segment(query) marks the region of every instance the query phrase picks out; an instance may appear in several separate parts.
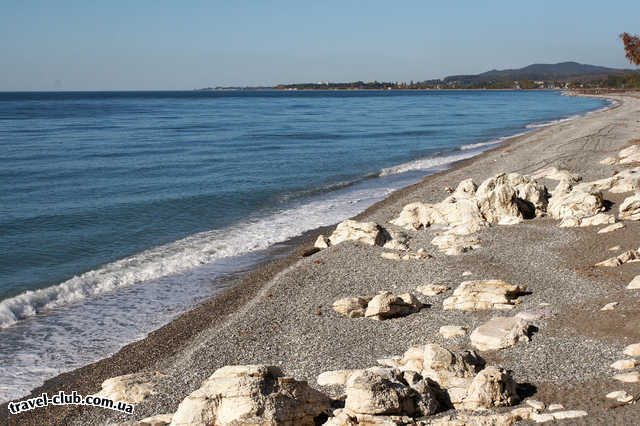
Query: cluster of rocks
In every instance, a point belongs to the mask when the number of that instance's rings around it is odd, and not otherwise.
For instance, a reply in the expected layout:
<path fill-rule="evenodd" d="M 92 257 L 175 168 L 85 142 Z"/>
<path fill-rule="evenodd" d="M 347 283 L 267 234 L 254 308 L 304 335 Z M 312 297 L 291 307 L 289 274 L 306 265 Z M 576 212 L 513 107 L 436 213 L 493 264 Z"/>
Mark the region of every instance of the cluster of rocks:
<path fill-rule="evenodd" d="M 433 225 L 444 225 L 449 228 L 435 237 L 432 243 L 448 255 L 455 255 L 480 246 L 479 239 L 465 237 L 493 224 L 509 225 L 521 222 L 525 218 L 530 218 L 545 214 L 549 196 L 546 187 L 530 177 L 514 173 L 508 174 L 502 173 L 484 181 L 479 187 L 470 179 L 460 182 L 455 191 L 442 202 L 434 204 L 415 202 L 405 206 L 398 217 L 389 222 L 408 230 L 424 229 Z"/>
<path fill-rule="evenodd" d="M 342 385 L 346 396 L 344 407 L 336 410 L 326 424 L 333 425 L 379 424 L 400 425 L 431 424 L 428 420 L 417 421 L 416 417 L 430 416 L 440 411 L 452 408 L 475 411 L 514 405 L 519 401 L 515 382 L 509 372 L 498 366 L 485 366 L 484 361 L 473 351 L 454 352 L 438 345 L 431 344 L 409 348 L 404 355 L 377 361 L 382 366 L 359 370 L 343 370 L 322 373 L 318 378 L 319 385 Z"/>
<path fill-rule="evenodd" d="M 208 425 L 262 424 L 297 425 L 314 425 L 316 420 L 329 412 L 331 402 L 328 396 L 310 387 L 306 382 L 283 376 L 279 368 L 265 365 L 245 365 L 243 366 L 228 366 L 218 369 L 203 383 L 201 387 L 193 392 L 180 403 L 171 421 L 171 426 L 199 424 Z"/>
<path fill-rule="evenodd" d="M 616 370 L 630 370 L 636 367 L 639 363 L 636 358 L 640 358 L 640 343 L 628 345 L 624 350 L 623 354 L 633 358 L 616 361 L 610 366 Z M 629 383 L 640 383 L 640 371 L 630 371 L 632 372 L 623 373 L 615 375 L 614 378 L 619 381 Z"/>
<path fill-rule="evenodd" d="M 596 264 L 595 266 L 600 267 L 615 267 L 631 262 L 636 262 L 640 261 L 640 250 L 628 250 L 619 255 L 605 260 Z"/>
<path fill-rule="evenodd" d="M 451 408 L 473 411 L 483 411 L 491 408 L 513 406 L 520 401 L 515 382 L 510 373 L 499 366 L 485 366 L 484 360 L 472 351 L 452 351 L 438 345 L 430 344 L 410 348 L 401 356 L 378 360 L 380 366 L 363 369 L 331 371 L 320 374 L 317 379 L 319 386 L 344 386 L 344 396 L 334 401 L 324 393 L 311 388 L 306 382 L 284 376 L 278 367 L 263 365 L 224 366 L 216 371 L 180 403 L 175 413 L 161 414 L 143 419 L 133 424 L 140 425 L 190 425 L 195 424 L 228 426 L 240 424 L 297 425 L 323 424 L 336 426 L 365 425 L 483 424 L 490 417 L 500 418 L 509 424 L 522 419 L 532 419 L 537 411 L 531 407 L 518 408 L 509 413 L 486 416 L 476 416 L 460 413 L 456 419 L 449 417 L 431 420 L 426 417 Z M 154 382 L 163 377 L 157 373 L 140 376 L 109 379 L 104 385 L 105 396 L 114 398 L 136 393 L 136 387 L 148 380 L 147 388 L 153 388 Z M 117 394 L 106 392 L 115 383 L 123 383 L 123 389 Z M 443 423 L 446 418 L 455 423 Z"/>
<path fill-rule="evenodd" d="M 623 383 L 640 383 L 640 372 L 636 371 L 628 371 L 633 369 L 640 364 L 640 362 L 635 358 L 640 358 L 640 343 L 628 345 L 624 350 L 623 353 L 631 358 L 619 360 L 611 364 L 611 368 L 618 371 L 627 371 L 622 373 L 616 374 L 613 378 Z M 633 403 L 640 399 L 640 396 L 635 397 L 624 390 L 611 391 L 606 396 L 606 398 L 614 400 L 621 404 Z"/>
<path fill-rule="evenodd" d="M 410 293 L 395 295 L 387 291 L 383 291 L 374 296 L 359 296 L 340 299 L 333 303 L 332 307 L 338 314 L 353 318 L 363 317 L 381 320 L 402 316 L 417 312 L 424 306 L 415 296 Z"/>
<path fill-rule="evenodd" d="M 448 310 L 454 309 L 467 311 L 488 310 L 494 309 L 507 310 L 511 309 L 520 302 L 516 299 L 527 289 L 517 285 L 513 285 L 501 280 L 474 280 L 472 281 L 464 281 L 455 289 L 452 296 L 444 300 L 443 305 L 443 309 Z"/>
<path fill-rule="evenodd" d="M 618 158 L 612 157 L 608 157 L 600 161 L 600 164 L 612 165 L 617 164 L 627 164 L 640 163 L 640 145 L 635 144 L 621 150 L 618 154 Z M 634 141 L 638 143 L 638 140 Z"/>

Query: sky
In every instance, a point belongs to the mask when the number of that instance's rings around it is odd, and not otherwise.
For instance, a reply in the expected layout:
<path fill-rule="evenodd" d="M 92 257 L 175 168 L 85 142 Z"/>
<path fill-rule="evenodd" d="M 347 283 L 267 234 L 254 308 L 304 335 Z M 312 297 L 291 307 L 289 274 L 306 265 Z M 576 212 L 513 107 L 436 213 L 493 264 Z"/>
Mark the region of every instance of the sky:
<path fill-rule="evenodd" d="M 420 81 L 455 74 L 472 74 L 494 69 L 517 68 L 531 64 L 570 61 L 620 68 L 633 68 L 626 60 L 618 34 L 624 31 L 640 33 L 640 1 L 541 0 L 537 1 L 428 1 L 302 1 L 246 1 L 84 0 L 80 1 L 62 0 L 48 1 L 0 0 L 0 91 L 31 90 L 185 90 L 203 87 L 273 85 L 280 83 L 329 81 Z"/>

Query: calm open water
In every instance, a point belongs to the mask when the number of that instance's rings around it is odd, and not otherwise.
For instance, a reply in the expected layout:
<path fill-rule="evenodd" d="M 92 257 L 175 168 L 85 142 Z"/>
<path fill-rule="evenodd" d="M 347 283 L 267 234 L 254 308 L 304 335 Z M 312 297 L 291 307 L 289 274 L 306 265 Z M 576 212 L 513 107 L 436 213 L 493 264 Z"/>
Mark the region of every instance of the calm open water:
<path fill-rule="evenodd" d="M 215 278 L 249 267 L 267 256 L 264 250 L 315 227 L 329 225 L 355 214 L 392 192 L 460 159 L 471 157 L 499 142 L 501 138 L 606 106 L 603 100 L 561 96 L 559 92 L 439 92 L 284 92 L 278 91 L 186 92 L 0 93 L 0 401 L 21 396 L 47 378 L 104 357 L 164 323 L 219 290 Z"/>

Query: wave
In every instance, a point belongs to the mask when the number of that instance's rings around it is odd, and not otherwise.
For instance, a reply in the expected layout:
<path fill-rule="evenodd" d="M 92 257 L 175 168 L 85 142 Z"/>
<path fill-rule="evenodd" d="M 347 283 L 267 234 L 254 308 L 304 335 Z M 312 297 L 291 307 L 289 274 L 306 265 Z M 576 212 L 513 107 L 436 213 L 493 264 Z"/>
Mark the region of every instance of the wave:
<path fill-rule="evenodd" d="M 261 218 L 254 218 L 227 228 L 198 233 L 172 243 L 153 248 L 76 276 L 62 283 L 42 289 L 31 291 L 0 301 L 0 328 L 6 328 L 20 321 L 52 309 L 75 303 L 139 283 L 185 272 L 220 259 L 265 249 L 299 235 L 310 229 L 333 224 L 354 215 L 385 196 L 394 189 L 377 187 L 339 191 L 329 199 L 325 197 L 302 203 L 287 209 L 278 210 Z"/>
<path fill-rule="evenodd" d="M 499 144 L 508 139 L 526 134 L 528 132 L 524 132 L 484 142 L 463 145 L 456 149 L 452 154 L 436 156 L 429 156 L 391 167 L 383 169 L 379 172 L 378 176 L 385 176 L 403 173 L 411 171 L 422 170 L 427 170 L 448 165 L 455 162 L 473 157 L 492 146 Z"/>
<path fill-rule="evenodd" d="M 379 176 L 386 176 L 420 170 L 426 170 L 441 166 L 445 166 L 454 162 L 473 157 L 479 153 L 470 151 L 469 152 L 435 157 L 428 157 L 415 160 L 395 166 L 383 169 L 380 171 Z"/>

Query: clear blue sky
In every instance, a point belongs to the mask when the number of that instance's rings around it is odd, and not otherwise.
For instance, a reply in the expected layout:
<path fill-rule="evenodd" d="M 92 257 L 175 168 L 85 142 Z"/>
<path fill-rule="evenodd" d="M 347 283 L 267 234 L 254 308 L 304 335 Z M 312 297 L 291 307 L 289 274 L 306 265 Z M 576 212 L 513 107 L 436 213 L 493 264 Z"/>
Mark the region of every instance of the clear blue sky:
<path fill-rule="evenodd" d="M 564 1 L 397 1 L 219 1 L 83 0 L 73 1 L 0 0 L 0 90 L 66 90 L 185 89 L 221 85 L 267 85 L 285 82 L 346 81 L 360 80 L 403 81 L 439 78 L 448 75 L 524 66 L 533 63 L 551 63 L 570 60 L 597 65 L 632 68 L 625 60 L 618 34 L 623 31 L 640 33 L 640 1 Z"/>

